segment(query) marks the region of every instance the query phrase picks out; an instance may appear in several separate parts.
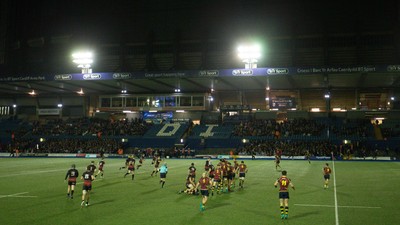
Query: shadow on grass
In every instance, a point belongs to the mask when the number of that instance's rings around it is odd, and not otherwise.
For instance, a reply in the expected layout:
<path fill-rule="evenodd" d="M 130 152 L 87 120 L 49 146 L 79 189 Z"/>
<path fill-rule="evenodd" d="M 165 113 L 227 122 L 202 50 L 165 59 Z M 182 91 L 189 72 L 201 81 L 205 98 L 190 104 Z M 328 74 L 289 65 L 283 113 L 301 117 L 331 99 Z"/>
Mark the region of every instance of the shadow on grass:
<path fill-rule="evenodd" d="M 312 212 L 308 212 L 294 215 L 293 216 L 289 214 L 289 218 L 298 218 L 309 217 L 311 216 L 320 213 L 317 211 L 313 211 L 315 212 L 310 211 Z"/>
<path fill-rule="evenodd" d="M 110 203 L 116 201 L 113 199 L 109 199 L 101 201 L 98 202 L 90 203 L 90 206 L 96 205 L 100 205 Z"/>
<path fill-rule="evenodd" d="M 140 194 L 144 195 L 151 194 L 160 189 L 161 188 L 155 188 L 157 189 L 152 189 L 145 192 L 141 192 Z"/>
<path fill-rule="evenodd" d="M 121 183 L 121 181 L 119 181 L 115 182 L 105 183 L 105 182 L 100 185 L 97 186 L 98 190 L 99 189 L 110 186 L 115 185 Z"/>

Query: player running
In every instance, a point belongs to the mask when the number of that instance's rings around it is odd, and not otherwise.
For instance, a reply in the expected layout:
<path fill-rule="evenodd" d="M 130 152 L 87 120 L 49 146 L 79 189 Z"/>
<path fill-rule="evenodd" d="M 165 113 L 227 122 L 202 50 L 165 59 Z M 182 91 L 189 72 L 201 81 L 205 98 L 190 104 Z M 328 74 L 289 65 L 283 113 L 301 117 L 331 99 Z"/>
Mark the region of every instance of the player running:
<path fill-rule="evenodd" d="M 145 159 L 144 158 L 144 154 L 142 154 L 138 162 L 139 162 L 136 169 L 138 170 L 143 164 L 143 163 Z"/>
<path fill-rule="evenodd" d="M 97 167 L 96 168 L 95 161 L 91 161 L 91 163 L 87 166 L 87 170 L 91 172 L 92 176 L 93 175 Z"/>
<path fill-rule="evenodd" d="M 101 178 L 105 177 L 104 176 L 104 171 L 103 169 L 105 162 L 103 157 L 99 162 L 98 165 L 99 166 L 97 174 L 94 176 L 96 177 L 100 174 L 101 174 Z"/>
<path fill-rule="evenodd" d="M 212 185 L 211 180 L 209 177 L 207 177 L 205 172 L 204 172 L 198 182 L 195 189 L 197 189 L 200 185 L 200 190 L 202 197 L 202 201 L 200 204 L 200 211 L 204 211 L 205 210 L 205 206 L 207 202 L 209 194 L 209 187 Z"/>
<path fill-rule="evenodd" d="M 89 206 L 90 192 L 92 189 L 92 181 L 95 179 L 92 172 L 89 170 L 88 170 L 84 172 L 81 177 L 81 180 L 83 180 L 83 185 L 82 198 L 81 207 L 85 206 Z"/>
<path fill-rule="evenodd" d="M 160 183 L 162 188 L 163 188 L 166 180 L 166 176 L 168 172 L 168 170 L 167 163 L 165 163 L 160 167 L 159 172 L 160 170 Z"/>
<path fill-rule="evenodd" d="M 135 172 L 134 174 L 135 168 L 135 160 L 129 162 L 127 171 L 124 176 L 124 178 L 129 174 L 133 175 L 132 176 L 132 180 L 134 180 Z"/>
<path fill-rule="evenodd" d="M 66 181 L 68 177 L 67 199 L 68 198 L 73 199 L 74 189 L 76 184 L 76 180 L 79 175 L 79 173 L 77 169 L 75 169 L 75 164 L 72 164 L 70 169 L 67 172 L 66 177 L 65 175 L 65 179 Z"/>
<path fill-rule="evenodd" d="M 161 162 L 161 158 L 159 156 L 156 161 L 154 163 L 154 169 L 151 174 L 152 177 L 153 175 L 158 173 L 159 171 L 159 166 Z"/>
<path fill-rule="evenodd" d="M 328 163 L 327 162 L 323 168 L 324 182 L 324 189 L 327 189 L 329 184 L 330 175 L 332 171 L 332 169 L 330 168 Z"/>

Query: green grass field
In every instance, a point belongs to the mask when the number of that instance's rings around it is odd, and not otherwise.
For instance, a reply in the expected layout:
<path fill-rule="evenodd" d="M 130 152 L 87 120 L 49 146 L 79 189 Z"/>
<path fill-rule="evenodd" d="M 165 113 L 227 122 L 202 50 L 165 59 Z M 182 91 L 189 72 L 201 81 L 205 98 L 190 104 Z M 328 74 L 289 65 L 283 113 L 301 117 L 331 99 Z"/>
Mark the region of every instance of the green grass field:
<path fill-rule="evenodd" d="M 90 206 L 81 208 L 80 203 L 82 184 L 78 182 L 73 200 L 66 198 L 67 185 L 64 181 L 65 174 L 72 163 L 76 164 L 81 175 L 91 159 L 25 158 L 0 158 L 0 225 L 47 224 L 51 225 L 84 224 L 116 225 L 121 224 L 157 224 L 174 225 L 178 224 L 237 225 L 281 224 L 306 225 L 327 225 L 332 224 L 355 225 L 390 225 L 399 224 L 399 193 L 397 189 L 400 185 L 400 164 L 396 162 L 335 162 L 336 187 L 332 176 L 329 189 L 323 190 L 322 169 L 325 161 L 314 161 L 310 164 L 305 161 L 282 161 L 281 166 L 288 171 L 288 176 L 296 186 L 296 190 L 290 192 L 289 220 L 280 220 L 278 190 L 272 185 L 280 173 L 275 170 L 274 162 L 270 160 L 245 160 L 249 168 L 244 189 L 239 191 L 236 187 L 234 192 L 211 196 L 205 212 L 200 212 L 199 207 L 201 197 L 177 193 L 183 189 L 188 168 L 191 162 L 195 163 L 199 177 L 204 167 L 205 160 L 183 160 L 167 159 L 169 171 L 165 188 L 159 186 L 159 177 L 150 177 L 153 168 L 148 159 L 136 173 L 135 180 L 123 177 L 125 171 L 119 169 L 124 163 L 125 159 L 106 159 L 105 178 L 98 178 L 93 184 Z M 213 160 L 215 165 L 218 160 Z"/>

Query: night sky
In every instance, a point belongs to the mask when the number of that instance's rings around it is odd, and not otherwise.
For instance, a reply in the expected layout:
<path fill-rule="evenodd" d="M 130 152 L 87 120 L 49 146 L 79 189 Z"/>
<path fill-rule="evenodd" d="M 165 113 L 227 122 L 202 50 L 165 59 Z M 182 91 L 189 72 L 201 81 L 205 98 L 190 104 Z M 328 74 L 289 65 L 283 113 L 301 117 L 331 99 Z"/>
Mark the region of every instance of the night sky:
<path fill-rule="evenodd" d="M 300 1 L 236 0 L 211 1 L 207 0 L 136 0 L 122 1 L 118 0 L 82 1 L 45 0 L 39 1 L 27 1 L 16 0 L 8 2 L 9 38 L 16 40 L 50 36 L 72 35 L 77 39 L 93 42 L 100 41 L 117 41 L 121 39 L 136 41 L 144 40 L 150 31 L 154 32 L 156 39 L 173 39 L 175 32 L 180 31 L 182 39 L 188 39 L 209 37 L 214 38 L 237 38 L 249 36 L 272 36 L 301 35 L 327 33 L 344 33 L 387 30 L 391 30 L 397 24 L 399 8 L 394 0 L 378 2 L 373 4 L 362 1 Z"/>

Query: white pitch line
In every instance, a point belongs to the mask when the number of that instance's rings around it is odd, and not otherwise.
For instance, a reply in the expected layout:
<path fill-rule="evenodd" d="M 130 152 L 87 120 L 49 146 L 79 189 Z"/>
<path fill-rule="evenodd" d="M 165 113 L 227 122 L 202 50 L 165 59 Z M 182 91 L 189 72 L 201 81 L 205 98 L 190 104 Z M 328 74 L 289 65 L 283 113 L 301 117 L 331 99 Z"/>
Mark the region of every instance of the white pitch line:
<path fill-rule="evenodd" d="M 351 208 L 368 209 L 379 209 L 383 207 L 364 206 L 338 206 L 336 207 L 343 208 Z M 333 208 L 336 206 L 334 205 L 324 205 L 308 204 L 293 204 L 298 206 L 313 207 L 326 207 Z"/>
<path fill-rule="evenodd" d="M 7 195 L 0 195 L 0 198 L 13 197 L 38 197 L 36 196 L 19 196 L 27 193 L 29 192 L 20 192 L 22 193 L 18 193 Z"/>
<path fill-rule="evenodd" d="M 36 171 L 32 171 L 20 173 L 14 174 L 9 174 L 0 176 L 0 178 L 10 177 L 24 175 L 24 176 L 27 175 L 38 174 L 43 173 L 56 172 L 60 171 L 64 171 L 66 169 L 58 169 L 56 170 L 48 170 Z"/>
<path fill-rule="evenodd" d="M 332 151 L 332 158 L 333 172 L 334 190 L 334 194 L 335 210 L 335 215 L 336 225 L 339 225 L 339 221 L 338 208 L 337 193 L 336 188 L 336 178 L 335 173 L 336 175 L 335 171 L 336 171 L 335 169 L 334 156 Z"/>

